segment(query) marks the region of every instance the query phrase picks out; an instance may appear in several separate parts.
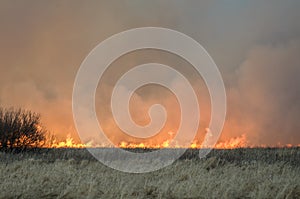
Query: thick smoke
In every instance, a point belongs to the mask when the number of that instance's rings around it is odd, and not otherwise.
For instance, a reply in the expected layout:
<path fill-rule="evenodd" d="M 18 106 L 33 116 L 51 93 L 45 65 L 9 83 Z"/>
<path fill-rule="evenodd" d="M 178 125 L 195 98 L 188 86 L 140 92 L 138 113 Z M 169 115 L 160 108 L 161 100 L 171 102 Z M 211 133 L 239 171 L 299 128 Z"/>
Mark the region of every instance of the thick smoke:
<path fill-rule="evenodd" d="M 0 4 L 0 25 L 1 29 L 0 42 L 0 105 L 26 108 L 41 113 L 43 123 L 51 132 L 64 139 L 68 133 L 79 140 L 72 119 L 72 89 L 77 70 L 87 54 L 98 44 L 111 35 L 131 28 L 147 26 L 160 26 L 180 31 L 194 38 L 203 45 L 215 61 L 223 75 L 228 97 L 228 114 L 221 140 L 245 134 L 251 144 L 299 144 L 300 140 L 300 125 L 298 121 L 300 116 L 300 79 L 300 44 L 299 1 L 254 1 L 248 2 L 238 1 L 222 2 L 204 1 L 185 2 L 172 0 L 168 1 L 118 1 L 114 2 L 104 1 L 72 1 L 72 6 L 63 1 L 37 1 L 15 2 L 3 0 Z M 171 66 L 183 72 L 190 80 L 196 90 L 200 103 L 201 117 L 199 133 L 199 140 L 208 125 L 210 116 L 210 106 L 208 93 L 203 82 L 190 68 L 191 66 L 178 58 L 165 54 L 153 53 L 127 57 L 121 64 L 122 58 L 110 70 L 102 88 L 97 93 L 97 107 L 98 116 L 117 142 L 124 138 L 114 123 L 109 110 L 102 108 L 107 104 L 113 84 L 121 74 L 134 65 L 151 62 L 156 58 L 158 62 Z M 144 124 L 148 123 L 147 109 L 151 104 L 161 102 L 169 109 L 170 117 L 164 131 L 174 131 L 178 126 L 177 102 L 169 91 L 152 87 L 146 87 L 137 92 L 132 101 L 132 115 L 137 123 Z"/>
<path fill-rule="evenodd" d="M 230 113 L 228 119 L 234 121 L 235 125 L 229 123 L 228 126 L 237 126 L 237 130 L 245 132 L 253 144 L 265 144 L 269 145 L 290 143 L 293 144 L 299 144 L 300 136 L 300 126 L 299 122 L 300 114 L 300 61 L 299 57 L 300 47 L 300 40 L 292 40 L 287 42 L 275 45 L 261 45 L 254 48 L 249 52 L 246 59 L 236 71 L 237 87 L 229 92 L 229 107 Z"/>

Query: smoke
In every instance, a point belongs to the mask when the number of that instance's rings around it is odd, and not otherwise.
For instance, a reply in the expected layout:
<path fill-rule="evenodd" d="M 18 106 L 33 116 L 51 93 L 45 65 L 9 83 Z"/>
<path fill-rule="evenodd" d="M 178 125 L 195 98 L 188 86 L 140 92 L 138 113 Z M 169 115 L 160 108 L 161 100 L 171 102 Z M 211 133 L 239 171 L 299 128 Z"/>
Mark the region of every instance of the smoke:
<path fill-rule="evenodd" d="M 299 57 L 300 47 L 300 40 L 296 39 L 287 42 L 274 45 L 260 45 L 253 48 L 248 54 L 246 59 L 236 71 L 237 80 L 236 87 L 229 91 L 229 107 L 230 113 L 228 117 L 229 122 L 228 126 L 236 126 L 235 131 L 244 131 L 250 139 L 251 143 L 259 145 L 260 144 L 270 145 L 291 143 L 292 144 L 298 144 L 300 139 L 300 125 L 298 121 L 300 116 L 300 61 Z"/>
<path fill-rule="evenodd" d="M 144 126 L 150 122 L 150 118 L 148 114 L 149 108 L 155 104 L 161 104 L 165 109 L 167 113 L 167 118 L 164 128 L 150 139 L 139 139 L 128 136 L 123 132 L 119 128 L 114 121 L 110 107 L 112 91 L 117 81 L 125 72 L 134 67 L 141 64 L 153 62 L 160 63 L 174 67 L 187 77 L 188 77 L 198 99 L 199 108 L 201 113 L 200 122 L 197 138 L 202 140 L 205 132 L 205 128 L 209 125 L 210 111 L 210 106 L 209 95 L 205 84 L 200 75 L 195 75 L 196 73 L 192 66 L 184 60 L 170 53 L 154 50 L 146 50 L 144 51 L 137 51 L 129 53 L 113 62 L 105 73 L 99 83 L 96 96 L 96 106 L 99 122 L 108 136 L 114 143 L 118 144 L 122 141 L 131 142 L 139 142 L 159 144 L 174 137 L 180 124 L 180 118 L 181 116 L 180 107 L 175 95 L 167 88 L 157 85 L 149 85 L 141 87 L 134 94 L 130 101 L 130 113 L 133 120 L 136 124 Z M 159 74 L 146 74 L 142 73 L 137 77 L 142 79 L 149 75 L 158 75 L 172 82 L 173 87 L 180 88 L 184 91 L 181 80 L 174 77 L 169 74 L 163 72 Z M 189 107 L 189 111 L 194 111 L 195 107 Z"/>
<path fill-rule="evenodd" d="M 72 116 L 72 89 L 77 70 L 87 54 L 99 43 L 113 34 L 132 28 L 146 26 L 162 26 L 180 31 L 199 41 L 208 51 L 218 66 L 223 76 L 228 98 L 227 118 L 221 140 L 227 140 L 233 137 L 245 134 L 251 144 L 300 144 L 299 108 L 300 43 L 299 2 L 294 1 L 276 2 L 259 1 L 243 2 L 234 0 L 229 2 L 197 1 L 192 2 L 170 1 L 118 1 L 114 2 L 102 1 L 72 1 L 71 7 L 68 2 L 54 1 L 37 1 L 15 2 L 3 0 L 0 4 L 0 105 L 7 107 L 12 106 L 25 108 L 41 113 L 44 125 L 62 139 L 68 134 L 78 139 Z M 116 142 L 126 138 L 115 124 L 109 109 L 109 99 L 114 84 L 121 75 L 132 67 L 143 63 L 156 62 L 171 66 L 183 73 L 191 82 L 197 94 L 201 113 L 198 139 L 202 139 L 210 118 L 210 105 L 209 96 L 204 83 L 188 63 L 173 55 L 160 52 L 148 52 L 119 58 L 106 73 L 106 77 L 100 81 L 96 97 L 96 104 L 99 120 L 111 134 L 112 139 Z M 134 96 L 131 103 L 132 116 L 135 122 L 141 125 L 149 123 L 148 108 L 154 103 L 160 103 L 165 106 L 169 117 L 163 132 L 176 131 L 179 120 L 178 103 L 173 95 L 166 89 L 151 86 L 141 88 Z M 159 135 L 153 139 L 165 139 L 170 134 Z M 174 85 L 181 85 L 174 80 Z"/>

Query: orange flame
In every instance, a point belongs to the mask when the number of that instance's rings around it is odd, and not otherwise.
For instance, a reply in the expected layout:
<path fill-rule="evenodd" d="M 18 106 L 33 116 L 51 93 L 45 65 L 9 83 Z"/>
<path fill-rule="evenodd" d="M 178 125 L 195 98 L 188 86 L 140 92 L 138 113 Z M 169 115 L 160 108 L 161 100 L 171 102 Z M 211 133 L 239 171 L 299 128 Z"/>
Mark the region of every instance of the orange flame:
<path fill-rule="evenodd" d="M 221 149 L 227 149 L 240 148 L 245 147 L 247 146 L 247 142 L 246 135 L 244 134 L 239 137 L 231 138 L 230 140 L 223 142 L 217 143 L 214 148 Z"/>
<path fill-rule="evenodd" d="M 150 148 L 154 149 L 163 148 L 167 148 L 171 145 L 169 145 L 169 140 L 164 141 L 162 144 L 155 144 L 139 143 L 128 143 L 124 141 L 121 142 L 118 146 L 118 147 L 123 148 Z"/>
<path fill-rule="evenodd" d="M 53 148 L 84 148 L 91 147 L 91 144 L 88 143 L 88 144 L 75 143 L 73 139 L 70 134 L 68 135 L 67 136 L 67 137 L 65 141 L 57 142 L 55 139 L 52 143 L 50 147 Z"/>
<path fill-rule="evenodd" d="M 187 146 L 172 145 L 170 144 L 171 140 L 170 138 L 170 140 L 166 140 L 163 142 L 159 144 L 143 143 L 131 143 L 123 141 L 118 144 L 117 147 L 122 148 L 149 148 L 153 149 L 168 148 L 185 148 L 200 149 L 202 145 L 203 144 L 196 141 Z M 214 147 L 216 149 L 230 149 L 248 147 L 263 147 L 261 148 L 267 147 L 266 145 L 254 146 L 250 146 L 248 142 L 245 134 L 241 135 L 242 136 L 232 138 L 226 141 L 217 143 Z M 102 147 L 98 145 L 97 146 L 90 142 L 86 144 L 78 143 L 76 143 L 69 133 L 65 141 L 62 141 L 58 142 L 54 139 L 50 145 L 48 145 L 49 147 L 54 148 L 79 148 L 98 147 Z M 300 147 L 300 144 L 296 145 L 288 144 L 284 145 L 278 144 L 274 147 Z"/>
<path fill-rule="evenodd" d="M 171 146 L 170 144 L 170 140 L 166 140 L 161 144 L 155 144 L 137 143 L 133 143 L 121 142 L 118 147 L 123 148 L 152 148 L 156 149 L 161 148 L 169 148 L 167 147 L 176 148 L 190 148 L 197 149 L 201 148 L 201 142 L 200 144 L 195 141 L 191 144 L 187 146 L 177 146 L 179 145 Z M 235 148 L 246 147 L 247 145 L 246 137 L 247 136 L 243 135 L 242 136 L 234 138 L 231 138 L 230 140 L 223 142 L 217 143 L 214 148 L 219 149 L 230 149 Z"/>

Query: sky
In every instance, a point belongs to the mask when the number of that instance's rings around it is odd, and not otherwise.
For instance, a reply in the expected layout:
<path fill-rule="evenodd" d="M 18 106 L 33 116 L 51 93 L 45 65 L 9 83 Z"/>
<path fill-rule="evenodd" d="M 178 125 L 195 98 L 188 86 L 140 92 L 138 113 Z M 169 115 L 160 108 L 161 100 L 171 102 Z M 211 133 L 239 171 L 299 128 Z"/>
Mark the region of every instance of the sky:
<path fill-rule="evenodd" d="M 72 116 L 72 91 L 76 74 L 81 64 L 90 51 L 102 41 L 114 34 L 133 28 L 150 26 L 170 28 L 181 32 L 193 38 L 203 46 L 214 60 L 222 75 L 227 93 L 227 113 L 226 120 L 220 141 L 245 134 L 249 143 L 255 145 L 300 144 L 300 54 L 300 1 L 296 0 L 281 1 L 277 0 L 253 0 L 249 1 L 231 0 L 184 1 L 176 0 L 157 1 L 133 0 L 103 1 L 39 1 L 35 0 L 21 1 L 0 0 L 0 107 L 20 107 L 40 113 L 44 124 L 48 130 L 63 139 L 68 134 L 78 140 Z M 114 122 L 108 106 L 110 94 L 114 84 L 123 72 L 138 64 L 155 61 L 171 65 L 175 68 L 183 71 L 197 92 L 201 114 L 199 134 L 203 133 L 209 122 L 210 110 L 209 96 L 204 83 L 194 72 L 186 62 L 169 53 L 151 50 L 129 54 L 116 60 L 99 83 L 96 96 L 96 105 L 98 118 L 108 132 L 110 137 L 117 142 L 125 138 Z M 177 101 L 167 89 L 148 86 L 137 91 L 133 97 L 132 116 L 137 123 L 144 125 L 150 120 L 146 112 L 152 103 L 162 103 L 168 111 L 168 120 L 163 132 L 176 131 L 180 117 Z M 169 136 L 162 132 L 154 140 Z"/>

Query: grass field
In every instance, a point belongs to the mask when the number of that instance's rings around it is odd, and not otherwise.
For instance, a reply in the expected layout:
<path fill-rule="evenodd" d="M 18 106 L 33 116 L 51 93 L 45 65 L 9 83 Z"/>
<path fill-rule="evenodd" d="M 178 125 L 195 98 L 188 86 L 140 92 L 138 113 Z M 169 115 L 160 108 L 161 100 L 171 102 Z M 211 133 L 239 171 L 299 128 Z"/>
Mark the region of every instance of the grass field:
<path fill-rule="evenodd" d="M 0 152 L 0 198 L 300 198 L 300 148 L 255 148 L 251 149 L 214 150 L 204 159 L 198 159 L 198 150 L 189 150 L 178 160 L 170 166 L 154 172 L 142 174 L 130 174 L 114 170 L 103 165 L 96 160 L 84 149 L 46 149 L 30 150 L 22 152 Z"/>

